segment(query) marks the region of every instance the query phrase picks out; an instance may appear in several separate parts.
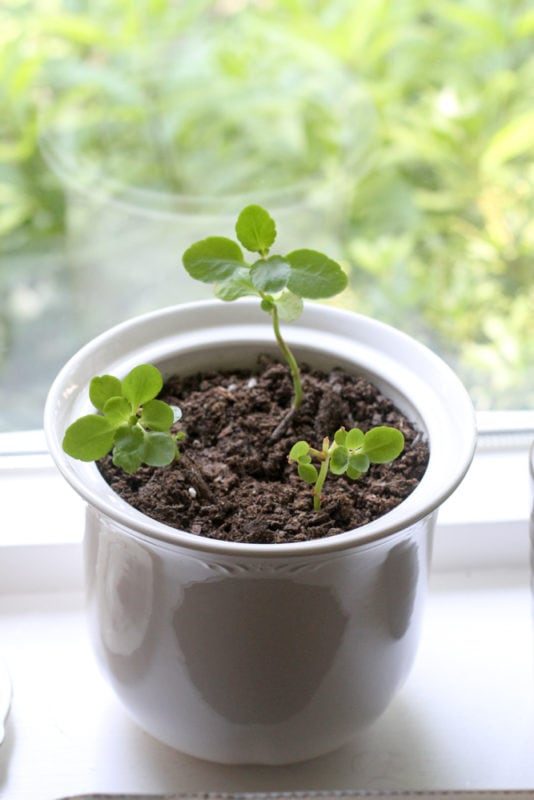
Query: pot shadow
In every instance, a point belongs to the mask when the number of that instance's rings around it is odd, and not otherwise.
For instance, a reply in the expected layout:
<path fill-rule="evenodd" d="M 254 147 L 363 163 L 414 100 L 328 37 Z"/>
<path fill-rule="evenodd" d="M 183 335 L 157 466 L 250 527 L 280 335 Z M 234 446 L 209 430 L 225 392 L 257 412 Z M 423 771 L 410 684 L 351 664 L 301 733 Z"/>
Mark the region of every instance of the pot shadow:
<path fill-rule="evenodd" d="M 125 785 L 121 790 L 151 793 L 169 793 L 180 787 L 180 792 L 284 792 L 297 791 L 368 790 L 436 789 L 451 785 L 450 765 L 439 759 L 443 744 L 417 711 L 413 699 L 401 695 L 383 715 L 365 731 L 359 733 L 348 743 L 332 752 L 307 761 L 277 766 L 261 765 L 225 765 L 206 761 L 181 753 L 162 743 L 143 731 L 116 702 L 108 707 L 100 722 L 102 735 L 95 738 L 95 772 L 99 775 L 130 775 L 130 785 Z M 433 769 L 429 786 L 428 768 L 429 760 Z M 110 752 L 109 741 L 113 741 L 114 747 Z"/>
<path fill-rule="evenodd" d="M 273 724 L 291 718 L 308 705 L 329 670 L 342 644 L 348 620 L 329 588 L 277 579 L 243 578 L 237 581 L 224 579 L 194 584 L 186 589 L 182 600 L 173 617 L 173 626 L 181 657 L 186 665 L 191 680 L 206 703 L 225 719 L 235 723 Z M 215 651 L 218 655 L 216 661 L 212 658 Z"/>

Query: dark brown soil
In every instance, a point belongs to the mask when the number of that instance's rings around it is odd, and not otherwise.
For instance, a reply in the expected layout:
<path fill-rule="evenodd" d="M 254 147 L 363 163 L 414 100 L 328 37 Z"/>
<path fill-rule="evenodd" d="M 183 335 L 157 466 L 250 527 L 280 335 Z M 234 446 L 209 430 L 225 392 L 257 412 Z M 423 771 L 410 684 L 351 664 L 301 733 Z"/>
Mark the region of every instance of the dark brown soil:
<path fill-rule="evenodd" d="M 131 476 L 114 467 L 109 456 L 99 464 L 104 477 L 123 498 L 145 514 L 171 526 L 206 537 L 252 543 L 283 543 L 326 537 L 364 525 L 398 505 L 413 491 L 424 473 L 428 458 L 428 445 L 402 413 L 369 382 L 336 369 L 327 374 L 302 367 L 305 398 L 300 410 L 288 416 L 292 398 L 292 385 L 287 367 L 262 357 L 256 372 L 207 373 L 169 380 L 160 396 L 168 402 L 180 406 L 183 412 L 183 428 L 187 433 L 180 460 L 163 469 L 144 467 Z M 311 488 L 298 477 L 295 464 L 289 464 L 287 458 L 291 446 L 300 438 L 319 448 L 325 435 L 331 438 L 338 427 L 359 427 L 364 431 L 379 424 L 400 427 L 405 437 L 405 452 L 389 465 L 374 465 L 357 481 L 330 475 L 325 484 L 321 511 L 313 511 Z"/>

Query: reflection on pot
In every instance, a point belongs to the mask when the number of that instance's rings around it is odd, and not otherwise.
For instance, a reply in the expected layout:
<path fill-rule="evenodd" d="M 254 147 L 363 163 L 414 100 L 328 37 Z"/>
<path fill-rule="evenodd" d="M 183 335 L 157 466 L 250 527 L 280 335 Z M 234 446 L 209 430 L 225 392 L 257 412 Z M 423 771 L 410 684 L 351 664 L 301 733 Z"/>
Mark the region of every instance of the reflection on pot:
<path fill-rule="evenodd" d="M 149 630 L 153 616 L 154 600 L 154 556 L 140 544 L 103 525 L 99 515 L 89 507 L 86 516 L 86 531 L 85 540 L 86 562 L 90 567 L 87 583 L 88 599 L 97 629 L 98 648 L 104 658 L 120 680 L 126 683 L 135 682 L 147 671 L 151 653 Z"/>
<path fill-rule="evenodd" d="M 127 548 L 121 538 L 104 539 L 98 551 L 98 559 L 96 567 L 97 577 L 101 582 L 99 589 L 103 602 L 99 608 L 101 633 L 104 645 L 113 655 L 128 656 L 141 647 L 145 638 L 151 616 L 153 588 L 152 583 L 152 564 L 150 556 L 138 545 L 130 542 Z"/>

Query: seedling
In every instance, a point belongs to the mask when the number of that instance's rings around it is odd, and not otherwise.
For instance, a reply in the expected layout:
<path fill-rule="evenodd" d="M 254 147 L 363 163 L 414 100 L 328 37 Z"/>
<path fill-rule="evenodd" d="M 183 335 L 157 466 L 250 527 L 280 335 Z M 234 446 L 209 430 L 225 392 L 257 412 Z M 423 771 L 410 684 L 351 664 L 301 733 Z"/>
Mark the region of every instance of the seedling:
<path fill-rule="evenodd" d="M 146 364 L 135 367 L 122 381 L 111 375 L 96 376 L 90 381 L 89 394 L 92 403 L 100 413 L 89 414 L 78 419 L 67 428 L 62 445 L 67 454 L 81 461 L 99 460 L 112 451 L 114 463 L 128 473 L 134 473 L 143 464 L 154 466 L 166 466 L 179 457 L 178 442 L 186 437 L 183 432 L 175 434 L 170 431 L 171 426 L 181 418 L 181 410 L 156 398 L 163 385 L 163 379 L 158 369 L 151 365 Z"/>
<path fill-rule="evenodd" d="M 321 450 L 315 449 L 303 440 L 296 442 L 290 450 L 288 461 L 297 463 L 298 474 L 306 483 L 313 484 L 313 505 L 315 510 L 320 510 L 324 483 L 329 472 L 335 475 L 346 475 L 354 481 L 368 470 L 371 464 L 389 463 L 398 457 L 404 448 L 404 436 L 398 429 L 387 426 L 379 426 L 371 429 L 366 433 L 357 428 L 346 431 L 343 427 L 336 431 L 332 444 L 328 437 L 324 438 Z M 319 471 L 312 462 L 313 457 L 320 462 Z"/>
<path fill-rule="evenodd" d="M 293 383 L 293 408 L 298 408 L 302 404 L 303 394 L 299 367 L 293 354 L 281 334 L 280 321 L 291 322 L 301 315 L 303 308 L 303 299 L 322 299 L 331 297 L 342 291 L 347 286 L 347 277 L 338 263 L 319 252 L 308 249 L 297 249 L 283 256 L 269 254 L 276 237 L 276 224 L 267 211 L 258 205 L 248 205 L 239 215 L 236 225 L 236 234 L 240 244 L 250 252 L 259 254 L 260 258 L 250 263 L 245 260 L 242 249 L 238 243 L 226 237 L 212 236 L 197 242 L 188 248 L 183 255 L 183 266 L 192 277 L 201 281 L 215 284 L 215 296 L 224 301 L 232 301 L 245 296 L 258 296 L 261 301 L 261 308 L 271 315 L 275 338 L 289 367 Z"/>

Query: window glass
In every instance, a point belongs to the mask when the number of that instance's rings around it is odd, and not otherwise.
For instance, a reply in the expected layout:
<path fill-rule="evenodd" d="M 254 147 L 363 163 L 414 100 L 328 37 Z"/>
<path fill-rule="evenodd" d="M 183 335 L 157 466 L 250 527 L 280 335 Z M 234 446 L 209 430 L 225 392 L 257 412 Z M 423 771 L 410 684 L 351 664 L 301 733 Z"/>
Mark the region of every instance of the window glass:
<path fill-rule="evenodd" d="M 461 374 L 479 410 L 534 407 L 534 15 L 530 0 L 465 0 L 431 4 L 418 0 L 389 3 L 370 0 L 178 0 L 2 0 L 0 14 L 0 430 L 40 428 L 43 402 L 52 377 L 68 356 L 100 330 L 127 317 L 162 305 L 210 296 L 209 288 L 189 282 L 180 268 L 181 251 L 194 240 L 213 233 L 232 235 L 234 216 L 247 201 L 263 203 L 277 219 L 281 247 L 310 245 L 340 259 L 350 276 L 349 289 L 334 302 L 393 324 L 435 348 Z"/>

